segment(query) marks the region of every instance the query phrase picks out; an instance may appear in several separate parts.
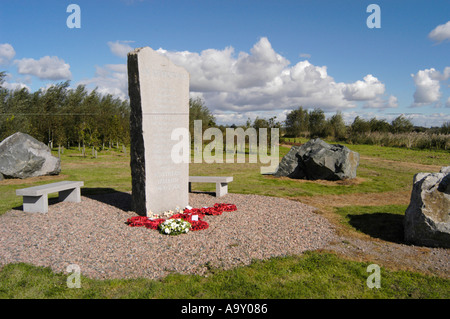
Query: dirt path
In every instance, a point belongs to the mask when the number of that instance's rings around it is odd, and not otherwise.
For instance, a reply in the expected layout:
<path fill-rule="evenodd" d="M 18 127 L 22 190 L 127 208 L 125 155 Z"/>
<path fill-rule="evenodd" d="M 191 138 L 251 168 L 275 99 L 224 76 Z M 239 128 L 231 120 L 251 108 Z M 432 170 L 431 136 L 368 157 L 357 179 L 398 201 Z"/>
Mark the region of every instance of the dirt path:
<path fill-rule="evenodd" d="M 428 275 L 433 275 L 445 278 L 450 279 L 450 249 L 440 248 L 432 248 L 396 243 L 375 239 L 368 236 L 366 238 L 357 238 L 353 236 L 344 236 L 340 242 L 333 243 L 323 250 L 329 252 L 334 253 L 346 259 L 357 261 L 374 263 L 392 270 L 402 270 L 418 272 Z"/>

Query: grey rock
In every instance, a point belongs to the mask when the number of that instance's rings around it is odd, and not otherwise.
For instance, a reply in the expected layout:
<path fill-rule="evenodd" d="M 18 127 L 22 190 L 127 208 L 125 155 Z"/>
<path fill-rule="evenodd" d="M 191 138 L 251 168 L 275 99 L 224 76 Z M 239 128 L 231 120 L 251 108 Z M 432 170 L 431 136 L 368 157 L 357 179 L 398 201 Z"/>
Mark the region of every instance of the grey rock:
<path fill-rule="evenodd" d="M 405 213 L 404 226 L 404 231 L 405 241 L 413 244 L 426 246 L 450 248 L 450 166 L 442 168 L 439 173 L 417 173 L 414 177 L 410 203 Z"/>
<path fill-rule="evenodd" d="M 2 174 L 0 172 L 0 181 L 4 180 L 4 178 Z"/>
<path fill-rule="evenodd" d="M 281 176 L 285 176 L 293 178 L 300 178 L 296 176 L 299 176 L 301 173 L 297 170 L 299 170 L 299 163 L 300 157 L 298 154 L 300 147 L 301 146 L 292 146 L 288 153 L 285 155 L 279 164 L 278 168 L 274 175 L 279 177 Z"/>
<path fill-rule="evenodd" d="M 50 149 L 45 144 L 38 141 L 29 135 L 21 132 L 17 132 L 3 140 L 0 144 L 0 173 L 6 178 L 18 178 L 22 179 L 31 177 L 47 175 L 55 175 L 59 174 L 61 170 L 60 159 L 51 155 Z"/>
<path fill-rule="evenodd" d="M 313 139 L 301 146 L 293 146 L 287 155 L 281 161 L 275 176 L 287 176 L 291 178 L 301 179 L 316 180 L 320 179 L 327 180 L 339 180 L 355 178 L 360 156 L 359 153 L 352 151 L 348 148 L 339 144 L 329 144 L 320 139 Z"/>

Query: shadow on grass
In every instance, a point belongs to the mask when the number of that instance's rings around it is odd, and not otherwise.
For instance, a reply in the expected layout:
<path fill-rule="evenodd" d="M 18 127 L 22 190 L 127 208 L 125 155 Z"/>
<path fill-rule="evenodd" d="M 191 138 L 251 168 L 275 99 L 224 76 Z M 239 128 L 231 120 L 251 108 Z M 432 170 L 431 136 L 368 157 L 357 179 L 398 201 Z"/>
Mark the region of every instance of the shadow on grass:
<path fill-rule="evenodd" d="M 404 232 L 403 223 L 404 217 L 403 215 L 382 212 L 378 213 L 356 214 L 350 214 L 347 216 L 349 219 L 349 224 L 359 231 L 371 236 L 372 237 L 381 239 L 387 241 L 404 244 Z"/>

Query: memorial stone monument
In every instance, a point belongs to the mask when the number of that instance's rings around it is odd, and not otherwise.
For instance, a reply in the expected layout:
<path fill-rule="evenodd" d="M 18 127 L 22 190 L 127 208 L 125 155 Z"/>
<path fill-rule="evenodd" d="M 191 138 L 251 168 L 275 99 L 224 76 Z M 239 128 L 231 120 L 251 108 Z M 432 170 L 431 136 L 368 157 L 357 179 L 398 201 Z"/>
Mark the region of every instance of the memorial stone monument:
<path fill-rule="evenodd" d="M 173 160 L 171 155 L 172 149 L 180 140 L 172 140 L 172 132 L 176 129 L 185 128 L 187 133 L 189 128 L 189 73 L 183 68 L 174 64 L 167 58 L 148 47 L 143 47 L 128 53 L 128 80 L 131 111 L 130 120 L 131 148 L 130 152 L 131 158 L 130 162 L 132 178 L 132 207 L 137 214 L 145 216 L 151 213 L 159 213 L 178 208 L 184 208 L 188 202 L 189 165 L 187 161 L 178 162 Z"/>

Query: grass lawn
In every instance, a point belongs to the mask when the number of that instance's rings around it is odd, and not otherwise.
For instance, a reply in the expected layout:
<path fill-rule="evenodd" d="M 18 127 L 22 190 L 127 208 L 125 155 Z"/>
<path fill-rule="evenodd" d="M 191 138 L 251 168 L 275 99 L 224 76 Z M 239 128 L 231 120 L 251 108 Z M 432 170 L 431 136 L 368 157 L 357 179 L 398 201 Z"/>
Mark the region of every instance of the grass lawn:
<path fill-rule="evenodd" d="M 374 238 L 377 238 L 391 242 L 402 243 L 404 235 L 403 228 L 403 220 L 404 214 L 407 208 L 407 205 L 386 205 L 384 206 L 348 206 L 336 208 L 335 212 L 342 217 L 343 224 L 347 226 L 355 231 L 367 234 Z"/>
<path fill-rule="evenodd" d="M 369 264 L 344 260 L 330 253 L 308 252 L 303 255 L 271 259 L 267 261 L 256 261 L 250 265 L 229 270 L 211 269 L 208 277 L 189 275 L 172 274 L 161 280 L 135 279 L 131 280 L 97 280 L 81 277 L 81 289 L 70 289 L 66 287 L 67 274 L 54 274 L 50 269 L 23 264 L 7 265 L 0 273 L 0 298 L 78 298 L 121 298 L 170 299 L 174 298 L 189 299 L 252 299 L 355 298 L 441 298 L 446 299 L 450 297 L 450 281 L 410 272 L 381 269 L 381 288 L 369 289 L 366 283 L 368 276 L 367 268 Z"/>
<path fill-rule="evenodd" d="M 67 274 L 57 274 L 46 268 L 23 264 L 6 265 L 0 272 L 0 298 L 255 298 L 439 298 L 446 299 L 450 297 L 450 280 L 407 271 L 397 271 L 381 268 L 381 289 L 369 289 L 366 284 L 368 263 L 345 260 L 332 254 L 321 252 L 309 252 L 299 256 L 290 256 L 255 262 L 251 265 L 230 270 L 212 269 L 207 277 L 173 274 L 161 280 L 93 280 L 82 276 L 82 289 L 69 289 L 66 284 Z M 401 241 L 402 232 L 401 221 L 408 202 L 414 174 L 423 171 L 438 171 L 441 166 L 450 165 L 450 152 L 421 151 L 363 145 L 348 145 L 350 149 L 357 151 L 361 156 L 357 179 L 350 182 L 302 181 L 278 178 L 260 174 L 260 164 L 244 163 L 224 164 L 190 164 L 190 175 L 214 175 L 233 176 L 234 180 L 229 186 L 229 192 L 284 197 L 315 204 L 319 207 L 327 210 L 350 232 L 361 232 L 374 238 L 394 242 Z M 22 205 L 22 198 L 15 195 L 15 189 L 62 180 L 82 180 L 86 184 L 81 193 L 88 194 L 117 191 L 131 191 L 131 180 L 128 154 L 113 150 L 99 152 L 98 158 L 82 157 L 76 148 L 62 153 L 62 171 L 60 176 L 34 178 L 26 180 L 8 180 L 0 182 L 0 214 Z M 193 184 L 193 191 L 215 191 L 214 185 L 204 184 Z M 280 160 L 288 151 L 290 147 L 280 147 Z"/>

